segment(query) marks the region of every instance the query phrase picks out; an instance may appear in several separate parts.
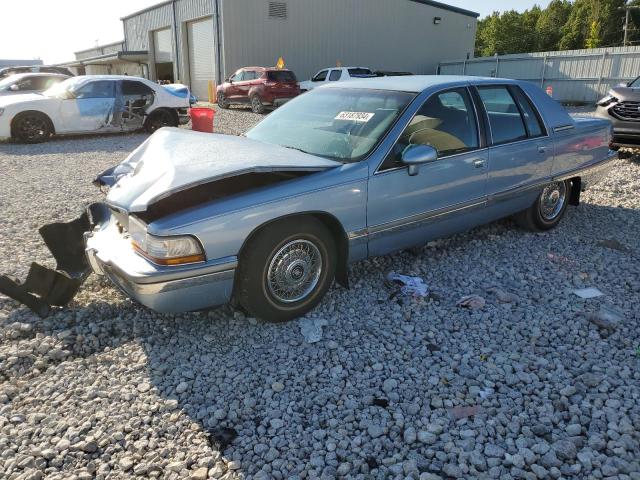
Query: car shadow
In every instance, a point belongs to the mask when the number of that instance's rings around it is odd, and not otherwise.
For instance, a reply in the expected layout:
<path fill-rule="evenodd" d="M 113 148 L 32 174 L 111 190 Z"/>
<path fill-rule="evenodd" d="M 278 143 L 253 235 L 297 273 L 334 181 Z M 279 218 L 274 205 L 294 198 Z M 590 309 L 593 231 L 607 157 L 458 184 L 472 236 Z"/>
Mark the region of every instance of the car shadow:
<path fill-rule="evenodd" d="M 139 132 L 135 133 L 118 133 L 95 135 L 82 135 L 54 137 L 46 142 L 39 144 L 27 144 L 11 141 L 0 142 L 0 153 L 9 156 L 35 156 L 57 154 L 78 154 L 90 152 L 102 152 L 111 153 L 123 151 L 129 153 L 150 136 L 146 133 Z"/>
<path fill-rule="evenodd" d="M 400 451 L 403 428 L 394 423 L 394 414 L 401 411 L 407 416 L 438 417 L 449 423 L 446 405 L 430 404 L 432 393 L 425 379 L 438 376 L 440 396 L 454 405 L 474 405 L 467 387 L 483 385 L 457 368 L 460 347 L 474 336 L 485 334 L 481 321 L 453 306 L 458 298 L 444 298 L 441 303 L 454 309 L 456 319 L 434 316 L 425 323 L 421 311 L 426 305 L 419 303 L 411 307 L 411 335 L 382 330 L 376 317 L 381 312 L 375 301 L 357 286 L 368 282 L 386 298 L 382 279 L 385 267 L 393 267 L 395 256 L 390 255 L 373 262 L 361 262 L 352 270 L 354 290 L 331 289 L 325 303 L 335 305 L 321 343 L 305 343 L 298 322 L 268 324 L 249 319 L 229 306 L 212 311 L 175 315 L 158 315 L 128 300 L 86 302 L 86 298 L 42 321 L 22 308 L 12 309 L 5 324 L 20 322 L 31 325 L 29 337 L 55 338 L 59 349 L 70 352 L 57 363 L 98 356 L 131 343 L 144 357 L 144 369 L 152 386 L 151 392 L 196 424 L 194 439 L 208 443 L 208 452 L 214 462 L 245 461 L 235 474 L 254 475 L 264 464 L 245 464 L 254 452 L 245 450 L 246 438 L 260 438 L 263 459 L 287 459 L 293 476 L 305 468 L 315 468 L 318 451 L 339 463 L 355 457 L 361 472 Z M 590 237 L 586 226 L 594 222 L 609 224 L 611 233 L 630 250 L 614 252 L 622 263 L 639 253 L 637 244 L 640 210 L 584 204 L 570 213 L 559 229 L 566 229 L 565 234 L 582 233 L 575 242 L 588 243 L 595 253 L 605 249 L 597 243 L 603 238 Z M 518 249 L 518 243 L 541 245 L 539 237 L 516 230 L 511 221 L 502 221 L 448 239 L 443 248 L 452 253 L 477 242 L 502 236 L 505 250 Z M 540 325 L 549 345 L 530 352 L 517 352 L 525 362 L 527 355 L 546 356 L 572 370 L 575 353 L 555 348 L 567 342 L 543 320 Z M 422 455 L 419 445 L 401 453 L 416 460 L 420 472 L 439 472 L 443 462 Z M 492 348 L 508 353 L 512 350 L 509 330 L 510 314 L 501 315 L 503 336 L 494 337 Z M 404 380 L 396 392 L 384 389 L 373 369 L 383 369 L 389 377 L 399 373 Z M 365 431 L 371 423 L 388 425 L 378 439 L 364 441 L 353 431 Z M 395 254 L 401 256 L 432 258 L 437 251 L 429 246 Z M 342 305 L 366 305 L 371 316 L 354 323 L 352 311 Z M 94 280 L 88 287 L 93 295 L 112 296 L 114 289 Z M 235 432 L 238 437 L 225 448 L 218 435 L 226 430 Z M 548 242 L 540 247 L 541 260 L 552 245 L 558 230 L 548 233 Z M 607 340 L 616 346 L 629 330 L 620 329 Z M 337 417 L 353 423 L 350 434 L 336 421 Z M 495 415 L 501 407 L 488 401 L 487 416 Z M 499 395 L 509 396 L 517 387 L 500 386 Z M 98 462 L 103 450 L 88 454 L 91 459 Z M 131 385 L 127 391 L 151 401 Z M 324 467 L 320 465 L 311 477 L 320 476 Z M 123 366 L 121 361 L 113 370 L 115 376 Z M 437 255 L 431 267 L 439 268 Z M 377 397 L 391 403 L 389 409 Z M 530 302 L 525 290 L 522 301 Z M 162 416 L 162 408 L 152 415 Z M 370 271 L 380 272 L 373 279 Z M 126 380 L 118 388 L 126 389 Z M 526 322 L 539 322 L 533 317 Z"/>

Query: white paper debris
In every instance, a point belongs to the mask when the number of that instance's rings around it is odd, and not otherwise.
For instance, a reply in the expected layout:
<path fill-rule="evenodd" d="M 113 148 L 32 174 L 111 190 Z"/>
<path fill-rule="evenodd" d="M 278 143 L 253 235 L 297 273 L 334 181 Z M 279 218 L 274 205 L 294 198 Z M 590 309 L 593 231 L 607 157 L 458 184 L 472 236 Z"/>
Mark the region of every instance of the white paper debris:
<path fill-rule="evenodd" d="M 604 295 L 605 294 L 598 289 L 593 287 L 591 287 L 589 288 L 574 290 L 573 293 L 579 297 L 583 299 L 590 299 L 599 297 Z"/>
<path fill-rule="evenodd" d="M 328 324 L 327 320 L 323 319 L 301 318 L 299 322 L 301 332 L 306 342 L 311 344 L 316 343 L 322 340 L 323 330 L 322 332 L 322 327 L 327 326 Z"/>
<path fill-rule="evenodd" d="M 482 297 L 478 295 L 468 295 L 470 296 L 465 296 L 460 299 L 457 304 L 459 306 L 473 310 L 482 309 L 486 304 L 486 300 Z"/>
<path fill-rule="evenodd" d="M 401 285 L 400 292 L 404 295 L 418 297 L 426 297 L 428 293 L 428 285 L 419 277 L 414 277 L 398 274 L 394 272 L 390 272 L 386 277 L 388 281 L 400 284 Z"/>

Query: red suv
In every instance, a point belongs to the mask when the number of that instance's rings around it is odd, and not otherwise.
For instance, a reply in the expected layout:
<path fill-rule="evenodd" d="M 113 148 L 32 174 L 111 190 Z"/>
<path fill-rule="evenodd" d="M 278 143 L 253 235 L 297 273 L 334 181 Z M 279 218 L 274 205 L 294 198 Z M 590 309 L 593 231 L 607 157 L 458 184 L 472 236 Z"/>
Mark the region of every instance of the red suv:
<path fill-rule="evenodd" d="M 263 113 L 266 106 L 271 105 L 277 107 L 300 94 L 300 89 L 295 75 L 292 71 L 284 69 L 257 67 L 245 67 L 238 71 L 217 88 L 217 103 L 222 108 L 227 108 L 232 104 L 250 104 L 253 112 L 258 113 Z"/>

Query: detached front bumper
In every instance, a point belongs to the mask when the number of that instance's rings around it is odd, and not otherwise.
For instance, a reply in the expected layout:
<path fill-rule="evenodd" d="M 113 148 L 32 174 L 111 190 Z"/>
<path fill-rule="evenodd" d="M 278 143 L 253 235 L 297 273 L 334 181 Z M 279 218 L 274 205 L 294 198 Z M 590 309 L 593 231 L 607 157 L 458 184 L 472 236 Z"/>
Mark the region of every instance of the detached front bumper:
<path fill-rule="evenodd" d="M 135 252 L 127 235 L 120 232 L 113 217 L 85 235 L 87 260 L 95 273 L 106 276 L 128 296 L 151 309 L 163 313 L 175 313 L 200 310 L 221 305 L 228 302 L 231 298 L 238 257 L 230 257 L 189 265 L 168 267 L 155 265 Z"/>

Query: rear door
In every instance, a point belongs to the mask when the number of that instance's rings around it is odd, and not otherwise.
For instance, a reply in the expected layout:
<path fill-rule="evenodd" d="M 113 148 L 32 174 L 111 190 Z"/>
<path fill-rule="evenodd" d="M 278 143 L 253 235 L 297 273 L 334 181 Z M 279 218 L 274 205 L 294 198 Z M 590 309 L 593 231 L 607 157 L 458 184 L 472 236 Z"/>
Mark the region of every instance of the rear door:
<path fill-rule="evenodd" d="M 554 157 L 553 144 L 539 114 L 530 100 L 517 85 L 489 85 L 477 87 L 477 91 L 488 122 L 490 136 L 488 194 L 490 199 L 497 199 L 517 193 L 527 186 L 533 184 L 550 175 Z"/>

